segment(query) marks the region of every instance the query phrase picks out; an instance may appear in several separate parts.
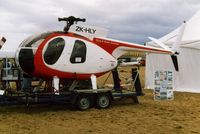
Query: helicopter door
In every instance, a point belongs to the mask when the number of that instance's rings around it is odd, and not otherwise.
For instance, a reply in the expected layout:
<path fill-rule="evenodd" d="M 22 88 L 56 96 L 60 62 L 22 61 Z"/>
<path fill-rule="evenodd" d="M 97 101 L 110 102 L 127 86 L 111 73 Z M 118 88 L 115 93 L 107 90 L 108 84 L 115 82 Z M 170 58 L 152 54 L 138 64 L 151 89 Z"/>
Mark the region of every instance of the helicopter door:
<path fill-rule="evenodd" d="M 71 63 L 76 64 L 80 63 L 84 63 L 86 59 L 86 54 L 87 50 L 86 45 L 83 41 L 79 40 L 75 40 L 74 46 L 71 54 L 70 61 Z"/>

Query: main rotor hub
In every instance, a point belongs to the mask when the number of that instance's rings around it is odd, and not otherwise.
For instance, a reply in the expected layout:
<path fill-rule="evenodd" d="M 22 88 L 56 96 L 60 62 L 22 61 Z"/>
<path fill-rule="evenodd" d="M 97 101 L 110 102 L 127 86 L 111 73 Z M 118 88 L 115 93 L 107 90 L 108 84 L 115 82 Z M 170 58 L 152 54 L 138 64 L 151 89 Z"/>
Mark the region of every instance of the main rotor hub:
<path fill-rule="evenodd" d="M 66 21 L 66 26 L 64 27 L 64 31 L 67 32 L 68 32 L 68 31 L 73 24 L 79 22 L 80 21 L 84 22 L 87 20 L 84 18 L 80 19 L 82 18 L 77 18 L 73 16 L 68 16 L 70 17 L 58 18 L 58 21 Z"/>

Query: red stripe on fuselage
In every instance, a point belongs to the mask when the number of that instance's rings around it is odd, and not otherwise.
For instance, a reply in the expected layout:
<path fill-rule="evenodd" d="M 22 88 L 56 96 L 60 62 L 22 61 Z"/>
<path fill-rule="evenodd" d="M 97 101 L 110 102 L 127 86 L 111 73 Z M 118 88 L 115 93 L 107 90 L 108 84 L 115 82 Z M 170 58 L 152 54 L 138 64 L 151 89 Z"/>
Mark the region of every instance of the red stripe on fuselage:
<path fill-rule="evenodd" d="M 112 54 L 115 49 L 119 47 L 123 47 L 134 48 L 137 50 L 138 48 L 141 52 L 143 49 L 145 53 L 145 51 L 149 52 L 147 51 L 151 52 L 152 51 L 160 53 L 171 53 L 170 51 L 162 50 L 151 48 L 145 47 L 141 45 L 142 46 L 132 44 L 130 45 L 127 43 L 120 42 L 111 40 L 98 38 L 94 38 L 94 43 L 101 47 L 109 53 Z"/>

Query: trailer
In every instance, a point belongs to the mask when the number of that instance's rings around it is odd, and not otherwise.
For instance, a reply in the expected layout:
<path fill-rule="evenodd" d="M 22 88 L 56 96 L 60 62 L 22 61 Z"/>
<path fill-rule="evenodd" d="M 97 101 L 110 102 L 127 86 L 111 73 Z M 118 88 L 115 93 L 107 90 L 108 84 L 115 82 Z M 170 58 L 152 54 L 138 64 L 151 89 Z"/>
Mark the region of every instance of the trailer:
<path fill-rule="evenodd" d="M 138 96 L 142 96 L 143 95 L 139 81 L 139 76 L 137 71 L 136 75 L 132 70 L 132 77 L 134 74 L 134 80 L 131 81 L 134 83 L 132 83 L 135 88 L 135 90 L 118 90 L 121 88 L 120 85 L 118 75 L 118 71 L 114 70 L 112 73 L 114 81 L 114 87 L 110 88 L 107 87 L 95 89 L 92 89 L 90 81 L 81 81 L 73 80 L 69 81 L 63 80 L 62 85 L 62 89 L 59 93 L 59 95 L 55 93 L 51 86 L 48 86 L 48 81 L 44 81 L 47 86 L 45 85 L 42 90 L 43 91 L 36 91 L 32 90 L 28 91 L 21 91 L 21 84 L 23 80 L 22 76 L 20 73 L 20 71 L 15 68 L 5 69 L 4 67 L 1 71 L 1 80 L 5 89 L 6 90 L 0 91 L 1 95 L 0 96 L 0 105 L 13 105 L 24 104 L 28 107 L 33 104 L 52 103 L 60 103 L 69 104 L 75 106 L 80 110 L 84 110 L 88 109 L 92 107 L 95 107 L 99 109 L 104 109 L 110 107 L 113 101 L 126 98 L 132 98 L 134 103 L 139 103 L 138 98 Z M 10 81 L 11 82 L 15 82 L 16 84 L 16 90 L 11 90 L 9 86 Z M 39 82 L 38 86 L 41 86 L 42 82 Z M 39 80 L 37 78 L 33 80 Z M 140 87 L 138 89 L 138 83 Z M 31 87 L 32 89 L 35 87 Z"/>
<path fill-rule="evenodd" d="M 6 90 L 4 94 L 0 96 L 0 105 L 12 105 L 25 104 L 29 108 L 30 104 L 59 103 L 69 104 L 75 106 L 80 110 L 84 110 L 88 109 L 92 107 L 95 107 L 99 109 L 104 109 L 110 107 L 113 101 L 126 98 L 132 98 L 135 103 L 139 103 L 138 99 L 137 97 L 143 95 L 132 92 L 123 92 L 119 93 L 115 92 L 111 89 L 99 89 L 93 90 L 95 89 L 86 89 L 82 90 L 77 90 L 65 92 L 60 92 L 59 96 L 54 94 L 56 93 L 50 92 L 33 93 L 15 92 L 10 90 Z"/>

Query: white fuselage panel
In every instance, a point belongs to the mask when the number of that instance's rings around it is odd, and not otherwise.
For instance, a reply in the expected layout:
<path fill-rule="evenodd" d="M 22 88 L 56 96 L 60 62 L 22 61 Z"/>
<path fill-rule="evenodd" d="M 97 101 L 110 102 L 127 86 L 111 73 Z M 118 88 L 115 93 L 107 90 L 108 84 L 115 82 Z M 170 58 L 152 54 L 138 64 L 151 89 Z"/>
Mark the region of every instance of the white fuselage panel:
<path fill-rule="evenodd" d="M 111 70 L 117 66 L 117 61 L 113 56 L 97 45 L 85 40 L 77 38 L 72 37 L 60 36 L 59 36 L 65 40 L 65 46 L 63 51 L 60 57 L 56 63 L 52 65 L 49 65 L 45 63 L 44 58 L 43 60 L 46 65 L 48 67 L 59 71 L 72 73 L 87 74 L 100 73 L 105 72 Z M 85 43 L 86 47 L 86 58 L 84 62 L 82 63 L 72 63 L 70 60 L 70 59 L 74 45 L 76 40 L 79 40 Z M 48 41 L 43 50 L 43 56 L 49 42 L 54 39 L 58 37 L 58 36 L 54 38 Z M 79 60 L 78 58 L 75 60 Z"/>

